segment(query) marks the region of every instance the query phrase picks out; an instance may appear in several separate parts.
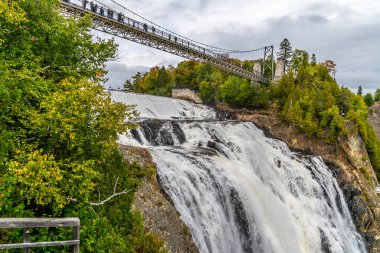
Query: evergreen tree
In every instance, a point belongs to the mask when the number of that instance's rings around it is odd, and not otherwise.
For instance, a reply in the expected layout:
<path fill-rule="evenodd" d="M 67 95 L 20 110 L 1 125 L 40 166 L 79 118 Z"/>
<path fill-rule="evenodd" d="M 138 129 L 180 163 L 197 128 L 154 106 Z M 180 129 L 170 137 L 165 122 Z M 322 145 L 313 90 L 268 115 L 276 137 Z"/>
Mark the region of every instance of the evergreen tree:
<path fill-rule="evenodd" d="M 292 57 L 292 53 L 293 53 L 291 44 L 287 38 L 285 38 L 280 44 L 280 51 L 278 54 L 278 56 L 284 60 L 284 71 L 286 71 L 289 66 Z"/>
<path fill-rule="evenodd" d="M 133 81 L 132 83 L 131 79 L 127 79 L 124 83 L 123 86 L 123 90 L 126 91 L 131 92 L 135 91 L 136 86 L 135 88 Z"/>
<path fill-rule="evenodd" d="M 371 93 L 367 93 L 364 97 L 364 100 L 367 106 L 369 107 L 373 105 L 374 103 L 373 97 Z"/>
<path fill-rule="evenodd" d="M 358 88 L 357 95 L 362 96 L 363 92 L 361 84 Z"/>
<path fill-rule="evenodd" d="M 310 65 L 315 66 L 317 63 L 316 59 L 316 55 L 313 53 L 311 57 L 311 60 Z"/>
<path fill-rule="evenodd" d="M 375 91 L 374 100 L 374 101 L 379 102 L 380 102 L 380 89 L 378 89 Z"/>
<path fill-rule="evenodd" d="M 157 85 L 159 88 L 163 88 L 167 86 L 170 82 L 171 81 L 171 77 L 170 75 L 164 66 L 162 66 L 159 71 L 158 74 L 157 81 Z"/>

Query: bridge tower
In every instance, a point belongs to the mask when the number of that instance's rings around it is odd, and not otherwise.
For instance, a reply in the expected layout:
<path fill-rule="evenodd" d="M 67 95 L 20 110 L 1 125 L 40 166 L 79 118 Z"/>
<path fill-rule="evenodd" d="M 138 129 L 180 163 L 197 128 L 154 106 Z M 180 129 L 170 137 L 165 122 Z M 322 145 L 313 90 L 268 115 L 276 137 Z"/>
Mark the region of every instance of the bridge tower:
<path fill-rule="evenodd" d="M 262 66 L 262 70 L 261 74 L 264 78 L 264 75 L 267 70 L 270 71 L 271 75 L 271 80 L 273 80 L 274 76 L 274 59 L 273 55 L 274 53 L 274 49 L 273 44 L 272 46 L 264 47 L 264 54 Z"/>

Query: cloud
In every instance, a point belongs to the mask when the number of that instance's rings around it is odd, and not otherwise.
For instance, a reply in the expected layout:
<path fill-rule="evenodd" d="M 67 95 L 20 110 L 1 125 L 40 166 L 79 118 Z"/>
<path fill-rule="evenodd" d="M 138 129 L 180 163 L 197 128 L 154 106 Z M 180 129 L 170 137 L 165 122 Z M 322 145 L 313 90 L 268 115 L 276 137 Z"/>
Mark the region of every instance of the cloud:
<path fill-rule="evenodd" d="M 151 0 L 132 0 L 127 2 L 127 6 L 148 18 L 180 34 L 205 43 L 225 48 L 244 49 L 260 48 L 266 45 L 273 45 L 277 48 L 283 38 L 288 38 L 294 47 L 316 54 L 318 62 L 331 58 L 337 65 L 337 78 L 338 82 L 354 89 L 360 84 L 365 88 L 374 89 L 380 87 L 380 51 L 378 47 L 380 43 L 380 0 L 364 0 L 359 2 L 355 0 L 311 0 L 307 1 L 295 0 L 282 1 L 278 0 L 190 0 L 186 1 L 168 0 L 155 1 Z M 115 39 L 119 46 L 119 59 L 117 63 L 108 64 L 110 80 L 114 83 L 124 82 L 126 76 L 143 68 L 147 69 L 156 65 L 173 65 L 184 59 L 121 39 Z M 122 0 L 117 1 L 126 4 Z"/>
<path fill-rule="evenodd" d="M 149 70 L 149 68 L 145 66 L 132 66 L 130 67 L 123 63 L 115 62 L 109 62 L 106 67 L 106 68 L 109 72 L 106 77 L 110 79 L 108 81 L 105 85 L 106 88 L 111 87 L 115 89 L 120 88 L 118 87 L 122 88 L 123 85 L 126 80 L 131 78 L 133 76 L 138 72 L 145 72 Z"/>

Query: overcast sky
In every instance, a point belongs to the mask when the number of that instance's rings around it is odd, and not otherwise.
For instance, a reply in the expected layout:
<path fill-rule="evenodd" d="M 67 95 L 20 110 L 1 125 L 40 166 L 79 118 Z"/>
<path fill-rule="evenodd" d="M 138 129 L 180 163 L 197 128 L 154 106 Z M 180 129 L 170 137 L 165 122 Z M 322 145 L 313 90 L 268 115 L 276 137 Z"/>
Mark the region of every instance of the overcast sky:
<path fill-rule="evenodd" d="M 321 62 L 327 59 L 333 60 L 337 66 L 336 78 L 339 84 L 355 89 L 361 84 L 366 91 L 373 91 L 380 86 L 380 0 L 310 0 L 306 1 L 302 0 L 198 0 L 116 0 L 141 15 L 175 32 L 198 41 L 224 48 L 240 49 L 244 50 L 258 48 L 268 45 L 274 45 L 278 52 L 279 44 L 284 38 L 288 38 L 292 45 L 293 49 L 301 49 L 317 55 L 317 61 Z M 119 45 L 118 58 L 114 61 L 108 63 L 109 81 L 107 85 L 116 88 L 138 71 L 145 71 L 156 65 L 174 65 L 185 59 L 121 39 L 115 40 Z M 106 38 L 110 36 L 95 31 L 94 34 Z M 99 0 L 113 7 L 110 0 Z"/>

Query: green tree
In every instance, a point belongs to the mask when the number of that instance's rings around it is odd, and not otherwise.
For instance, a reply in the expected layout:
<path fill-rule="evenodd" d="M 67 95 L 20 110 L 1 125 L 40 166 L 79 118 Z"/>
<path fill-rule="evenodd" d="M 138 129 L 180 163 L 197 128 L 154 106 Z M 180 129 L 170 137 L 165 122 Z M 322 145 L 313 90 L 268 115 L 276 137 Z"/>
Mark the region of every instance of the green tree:
<path fill-rule="evenodd" d="M 119 134 L 133 127 L 124 121 L 136 115 L 132 107 L 112 102 L 109 93 L 105 92 L 102 83 L 106 72 L 104 68 L 106 61 L 115 56 L 116 46 L 113 41 L 93 40 L 90 30 L 91 18 L 87 16 L 78 20 L 64 18 L 57 10 L 58 0 L 34 1 L 1 1 L 0 2 L 0 77 L 0 130 L 0 217 L 58 217 L 77 216 L 81 218 L 81 241 L 84 252 L 134 252 L 148 244 L 155 245 L 155 249 L 144 252 L 159 252 L 161 243 L 150 235 L 145 235 L 141 219 L 131 211 L 131 203 L 134 191 L 144 174 L 139 166 L 126 163 L 120 153 L 116 142 Z M 128 189 L 117 198 L 99 205 L 99 192 L 101 201 L 113 194 L 116 181 L 118 193 Z M 49 231 L 41 239 L 55 239 L 64 233 Z M 18 231 L 11 232 L 0 241 L 18 240 Z M 53 249 L 48 252 L 61 252 Z"/>
<path fill-rule="evenodd" d="M 376 89 L 374 97 L 374 101 L 379 102 L 380 102 L 380 89 Z"/>
<path fill-rule="evenodd" d="M 293 53 L 291 44 L 287 38 L 285 38 L 280 44 L 280 52 L 279 50 L 278 56 L 284 60 L 284 71 L 289 67 L 292 56 L 292 52 Z"/>
<path fill-rule="evenodd" d="M 377 175 L 380 176 L 380 143 L 373 129 L 367 121 L 368 114 L 366 105 L 364 99 L 361 95 L 356 95 L 347 88 L 339 87 L 327 68 L 324 64 L 318 64 L 314 66 L 311 65 L 305 68 L 301 68 L 296 74 L 292 73 L 287 73 L 273 89 L 272 93 L 276 103 L 280 109 L 282 118 L 295 126 L 301 131 L 314 138 L 323 138 L 329 143 L 334 143 L 339 136 L 344 136 L 350 131 L 359 133 L 363 139 L 372 164 L 377 171 Z M 346 126 L 349 121 L 355 128 L 349 128 Z"/>
<path fill-rule="evenodd" d="M 317 64 L 316 55 L 313 53 L 311 57 L 310 65 L 315 66 Z"/>
<path fill-rule="evenodd" d="M 358 88 L 357 93 L 357 95 L 362 96 L 363 92 L 363 91 L 361 84 Z"/>
<path fill-rule="evenodd" d="M 364 100 L 367 106 L 369 107 L 373 105 L 374 104 L 374 100 L 372 95 L 371 93 L 367 93 L 364 97 Z"/>
<path fill-rule="evenodd" d="M 200 83 L 197 82 L 197 70 L 201 63 L 193 61 L 184 61 L 180 63 L 179 63 L 177 67 L 174 71 L 174 79 L 175 87 L 184 88 L 188 88 L 192 90 L 198 90 L 199 88 Z"/>
<path fill-rule="evenodd" d="M 309 53 L 303 50 L 296 49 L 292 55 L 292 58 L 290 62 L 290 67 L 293 71 L 297 72 L 300 68 L 306 68 L 309 64 Z"/>
<path fill-rule="evenodd" d="M 129 91 L 139 92 L 143 92 L 142 87 L 142 83 L 144 75 L 140 72 L 138 72 L 133 76 L 132 77 L 130 81 L 132 90 Z M 126 88 L 128 87 L 123 86 Z"/>

